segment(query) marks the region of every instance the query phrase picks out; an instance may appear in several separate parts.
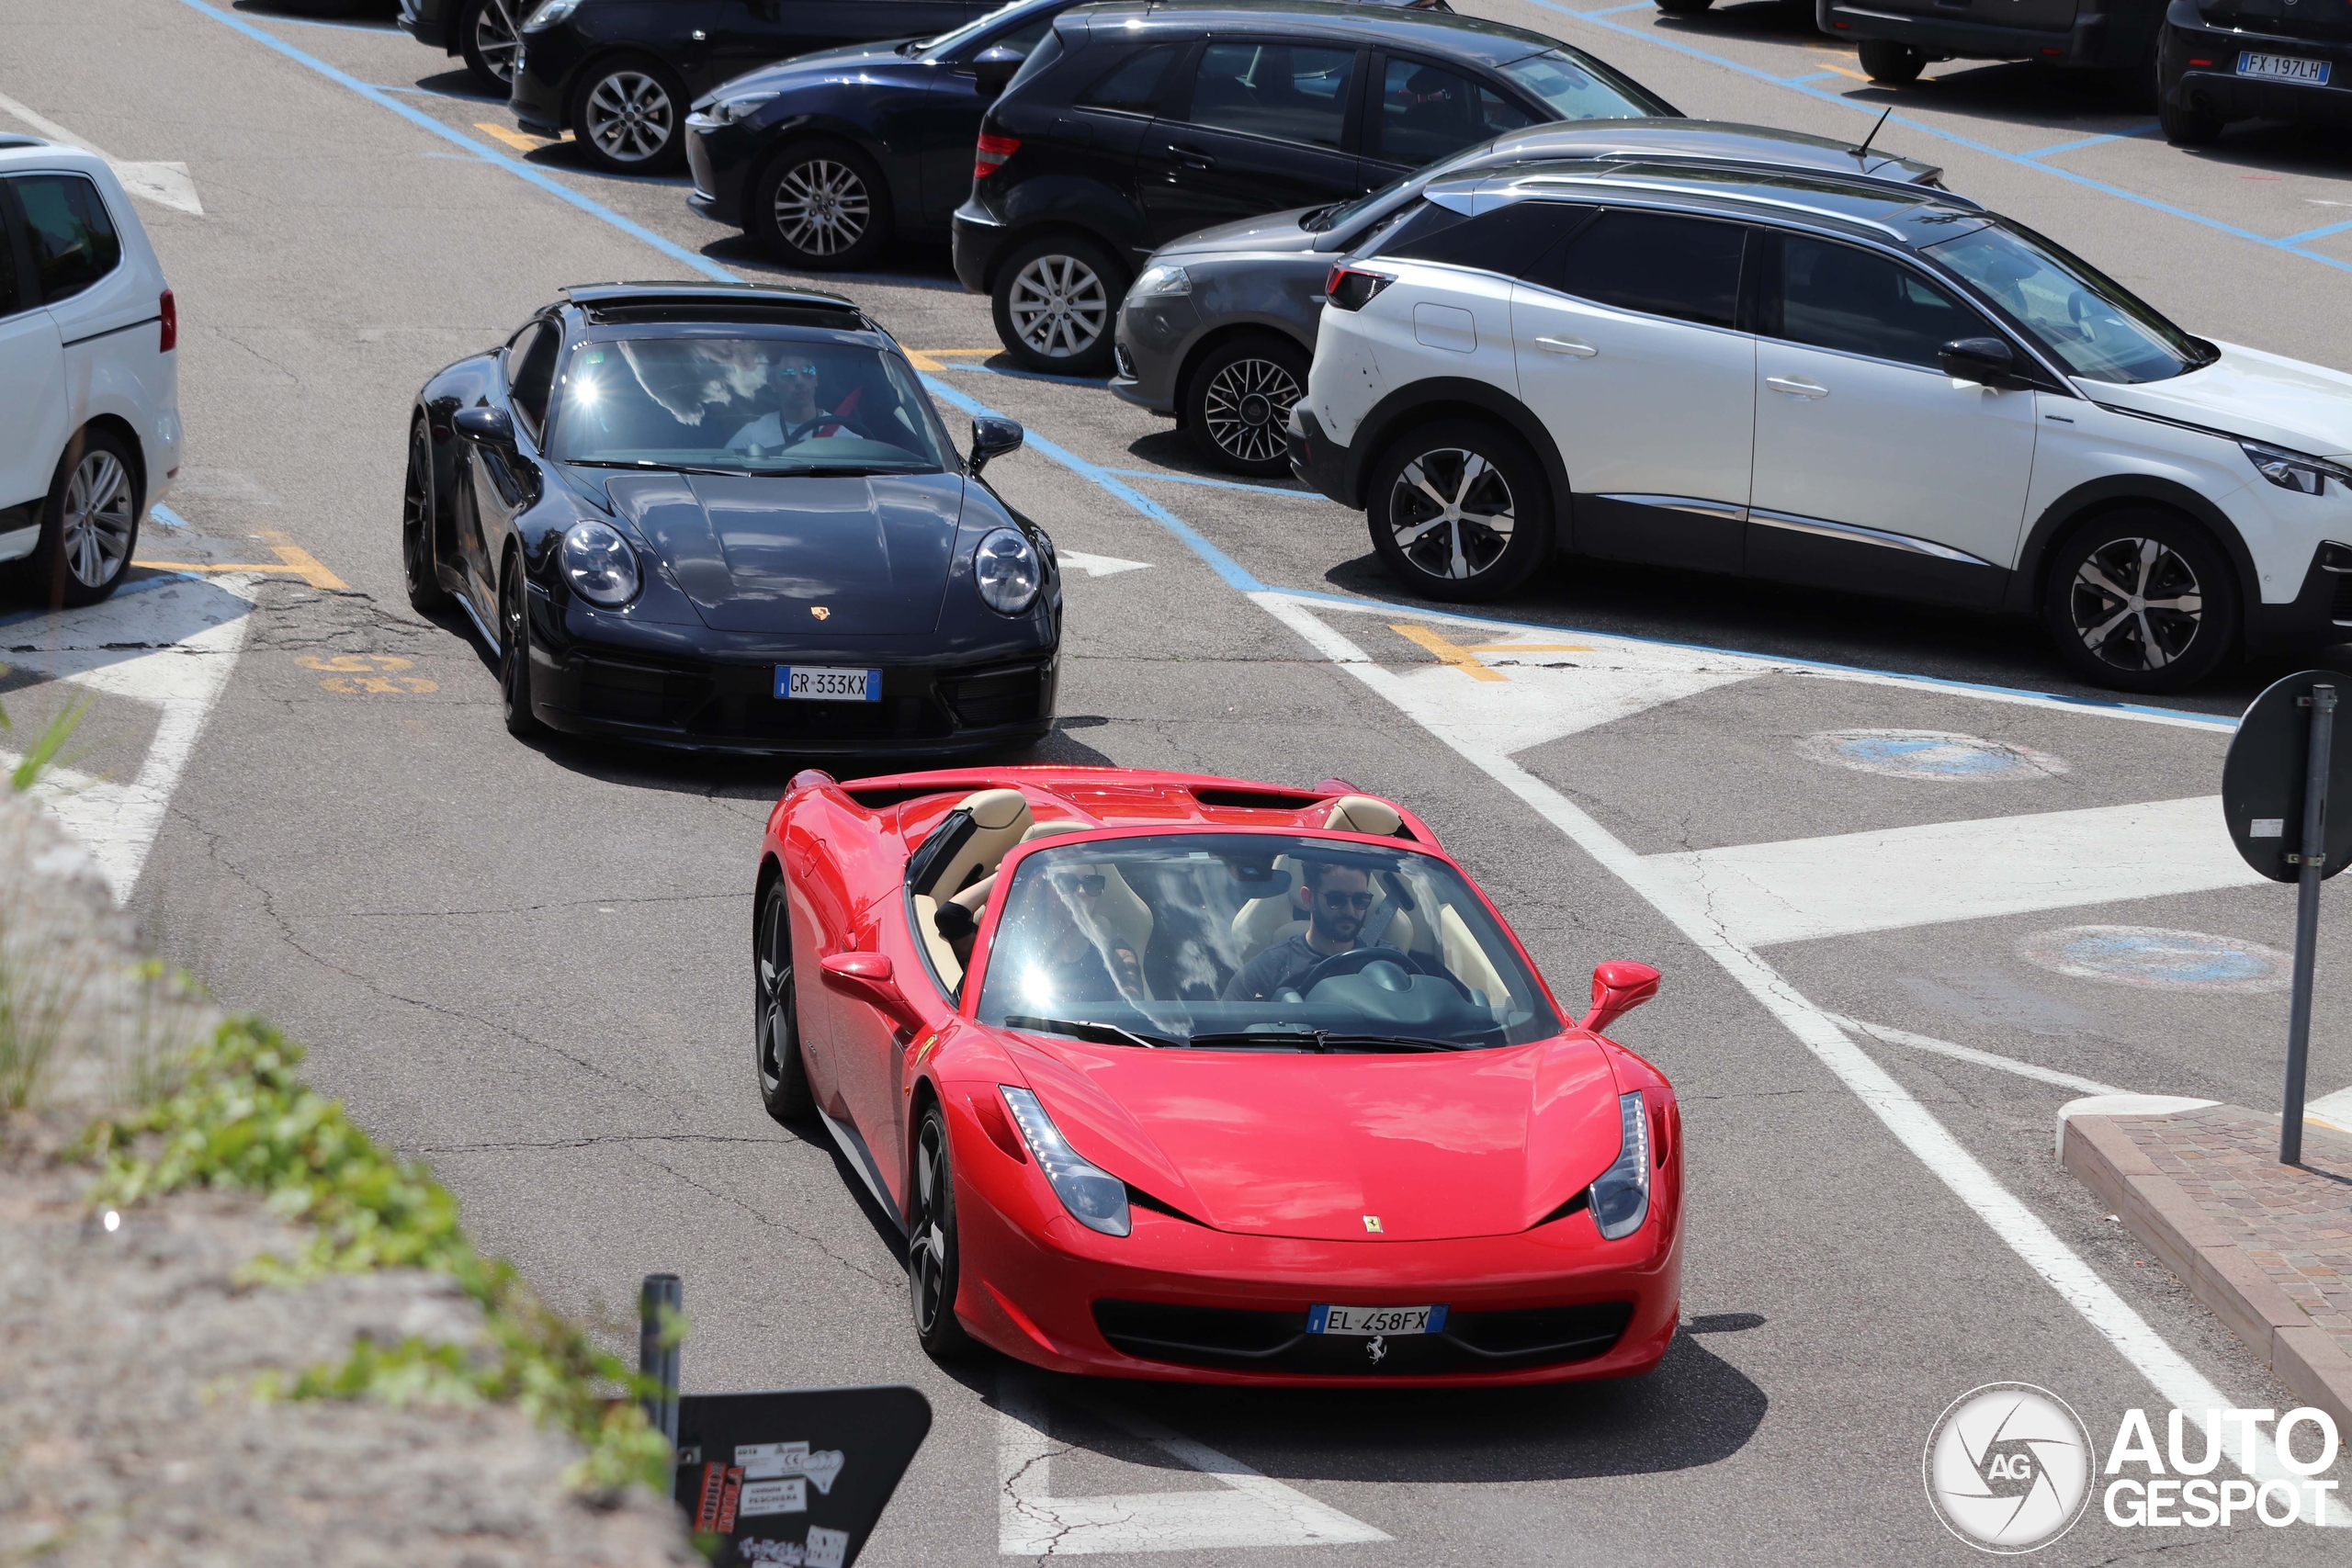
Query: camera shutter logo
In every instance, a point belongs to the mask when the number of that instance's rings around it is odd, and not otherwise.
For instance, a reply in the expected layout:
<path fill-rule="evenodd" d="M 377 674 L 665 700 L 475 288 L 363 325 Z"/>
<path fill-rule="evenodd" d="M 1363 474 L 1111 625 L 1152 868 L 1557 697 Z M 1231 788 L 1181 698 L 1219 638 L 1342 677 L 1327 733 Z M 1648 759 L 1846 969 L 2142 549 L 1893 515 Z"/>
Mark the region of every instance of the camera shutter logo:
<path fill-rule="evenodd" d="M 1922 1460 L 1927 1496 L 1939 1519 L 1960 1539 L 1989 1553 L 2013 1554 L 2035 1551 L 2066 1533 L 2085 1512 L 2096 1468 L 2096 1454 L 2087 1430 L 2071 1407 L 2049 1391 L 2025 1383 L 2000 1382 L 1971 1390 L 1948 1407 L 1932 1428 Z"/>

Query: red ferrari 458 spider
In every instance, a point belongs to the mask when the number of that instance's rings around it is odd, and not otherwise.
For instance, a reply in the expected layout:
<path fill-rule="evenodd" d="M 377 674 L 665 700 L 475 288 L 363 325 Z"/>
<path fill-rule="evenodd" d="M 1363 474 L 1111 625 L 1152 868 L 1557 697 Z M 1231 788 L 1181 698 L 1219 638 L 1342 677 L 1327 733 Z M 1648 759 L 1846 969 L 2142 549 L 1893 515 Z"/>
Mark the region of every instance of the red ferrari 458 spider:
<path fill-rule="evenodd" d="M 1414 815 L 1333 779 L 1308 792 L 1220 778 L 1117 769 L 1046 767 L 912 773 L 842 784 L 816 771 L 799 774 L 769 819 L 756 888 L 756 1062 L 763 1103 L 779 1121 L 822 1123 L 907 1238 L 913 1317 L 924 1348 L 943 1358 L 978 1342 L 1053 1371 L 1128 1377 L 1287 1384 L 1529 1382 L 1641 1374 L 1662 1356 L 1677 1325 L 1682 1186 L 1679 1111 L 1663 1075 L 1598 1032 L 1656 991 L 1657 972 L 1632 962 L 1600 965 L 1589 1012 L 1569 1021 L 1500 916 Z"/>

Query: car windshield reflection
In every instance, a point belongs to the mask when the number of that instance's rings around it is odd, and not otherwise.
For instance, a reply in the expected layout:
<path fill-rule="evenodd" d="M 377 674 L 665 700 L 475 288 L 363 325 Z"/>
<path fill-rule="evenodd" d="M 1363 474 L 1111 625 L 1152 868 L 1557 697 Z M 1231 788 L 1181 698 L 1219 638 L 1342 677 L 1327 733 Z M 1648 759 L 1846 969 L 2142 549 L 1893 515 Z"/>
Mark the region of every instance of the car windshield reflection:
<path fill-rule="evenodd" d="M 1449 864 L 1425 853 L 1344 840 L 1258 834 L 1131 838 L 1037 850 L 1022 862 L 1007 897 L 988 964 L 978 1017 L 1001 1027 L 1140 1048 L 1365 1052 L 1478 1048 L 1527 1043 L 1558 1033 L 1561 1022 L 1484 901 Z"/>

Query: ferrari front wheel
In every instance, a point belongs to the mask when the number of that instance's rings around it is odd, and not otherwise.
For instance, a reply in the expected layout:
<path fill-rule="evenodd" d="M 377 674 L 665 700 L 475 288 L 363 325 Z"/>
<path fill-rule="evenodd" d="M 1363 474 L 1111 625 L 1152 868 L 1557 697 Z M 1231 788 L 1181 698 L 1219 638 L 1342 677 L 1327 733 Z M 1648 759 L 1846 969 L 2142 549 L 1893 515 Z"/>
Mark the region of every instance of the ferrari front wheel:
<path fill-rule="evenodd" d="M 786 887 L 781 879 L 771 885 L 761 905 L 755 948 L 755 1063 L 762 1102 L 769 1116 L 784 1125 L 804 1125 L 816 1121 L 816 1107 L 800 1046 Z"/>
<path fill-rule="evenodd" d="M 918 1338 L 927 1354 L 938 1360 L 955 1359 L 969 1353 L 974 1344 L 956 1318 L 955 1308 L 960 1274 L 951 1151 L 944 1112 L 934 1102 L 925 1109 L 916 1138 L 914 1180 L 909 1228 L 909 1273 L 910 1302 Z"/>

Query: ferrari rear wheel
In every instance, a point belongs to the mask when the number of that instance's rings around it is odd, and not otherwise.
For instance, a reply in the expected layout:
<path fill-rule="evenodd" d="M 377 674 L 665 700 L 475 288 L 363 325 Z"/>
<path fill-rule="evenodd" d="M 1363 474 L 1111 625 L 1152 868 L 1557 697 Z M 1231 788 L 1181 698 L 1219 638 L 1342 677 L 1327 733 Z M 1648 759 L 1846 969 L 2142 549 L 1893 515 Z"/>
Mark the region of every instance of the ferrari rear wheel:
<path fill-rule="evenodd" d="M 519 560 L 508 563 L 500 600 L 500 682 L 503 715 L 507 729 L 515 739 L 529 740 L 543 738 L 548 731 L 532 709 L 526 590 Z"/>
<path fill-rule="evenodd" d="M 762 903 L 755 940 L 755 1064 L 762 1102 L 768 1114 L 781 1124 L 798 1126 L 815 1122 L 817 1109 L 800 1047 L 786 887 L 780 878 L 771 886 Z"/>
<path fill-rule="evenodd" d="M 933 1359 L 949 1360 L 969 1354 L 974 1344 L 956 1318 L 955 1306 L 960 1277 L 951 1153 L 944 1112 L 935 1102 L 925 1109 L 917 1135 L 909 1231 L 909 1272 L 910 1301 L 919 1342 Z"/>

